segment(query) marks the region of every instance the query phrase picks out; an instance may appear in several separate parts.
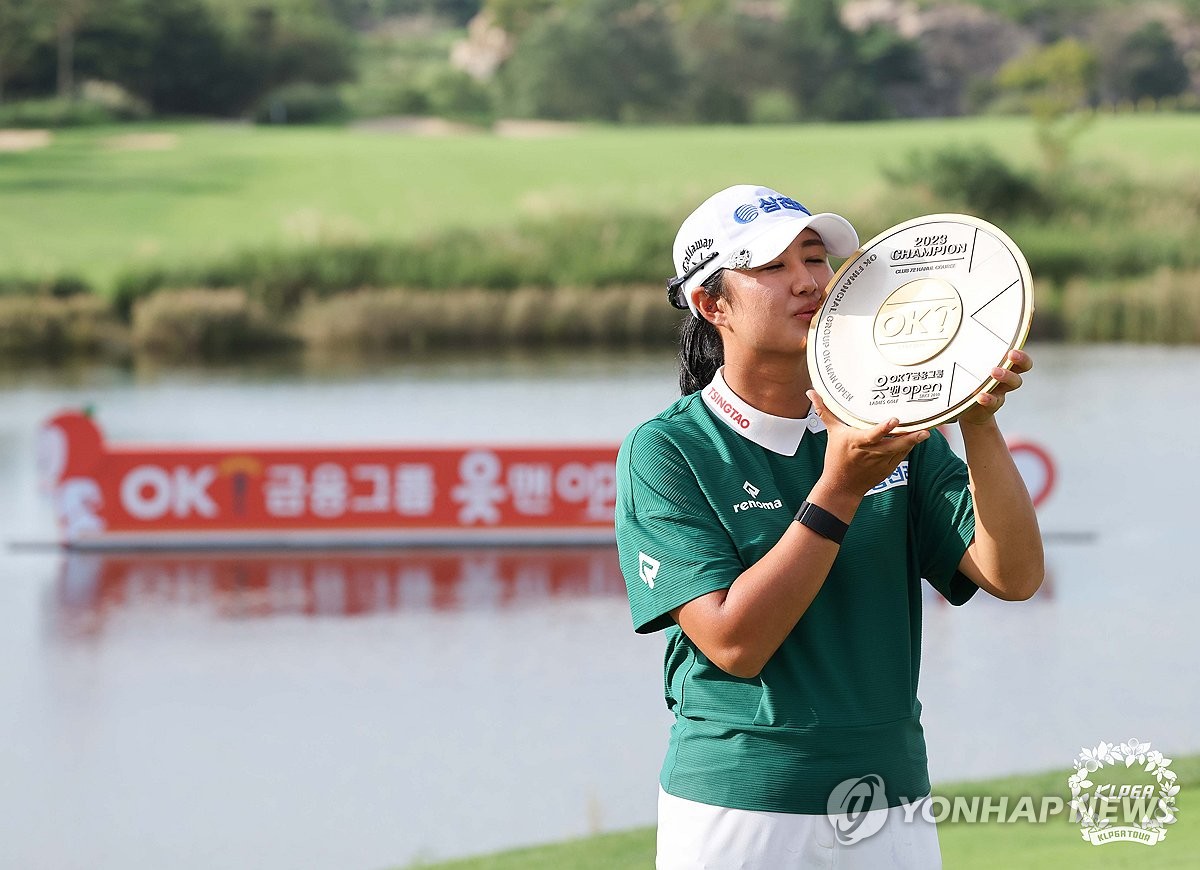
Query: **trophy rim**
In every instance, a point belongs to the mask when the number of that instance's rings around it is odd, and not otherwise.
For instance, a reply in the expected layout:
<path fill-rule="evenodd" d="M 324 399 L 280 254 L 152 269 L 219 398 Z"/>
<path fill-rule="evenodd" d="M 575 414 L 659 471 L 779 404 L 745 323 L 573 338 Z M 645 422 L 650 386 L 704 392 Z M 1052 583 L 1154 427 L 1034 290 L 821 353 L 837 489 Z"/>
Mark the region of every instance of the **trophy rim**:
<path fill-rule="evenodd" d="M 820 305 L 809 326 L 806 353 L 806 359 L 813 388 L 820 396 L 828 409 L 844 423 L 858 429 L 871 429 L 883 421 L 866 421 L 850 411 L 828 390 L 819 374 L 817 355 L 817 339 L 819 327 L 829 296 L 847 271 L 875 246 L 895 234 L 919 225 L 941 221 L 964 224 L 989 233 L 996 237 L 1013 256 L 1017 264 L 1023 285 L 1024 311 L 1017 332 L 1002 360 L 996 366 L 1010 371 L 1013 363 L 1008 357 L 1010 350 L 1023 348 L 1029 334 L 1035 309 L 1033 278 L 1024 254 L 1008 234 L 989 222 L 973 215 L 947 212 L 913 217 L 883 230 L 863 244 L 841 264 L 823 290 Z M 916 421 L 902 422 L 891 431 L 896 435 L 935 428 L 947 422 L 952 422 L 969 408 L 979 394 L 993 390 L 1000 381 L 990 376 L 952 407 Z"/>

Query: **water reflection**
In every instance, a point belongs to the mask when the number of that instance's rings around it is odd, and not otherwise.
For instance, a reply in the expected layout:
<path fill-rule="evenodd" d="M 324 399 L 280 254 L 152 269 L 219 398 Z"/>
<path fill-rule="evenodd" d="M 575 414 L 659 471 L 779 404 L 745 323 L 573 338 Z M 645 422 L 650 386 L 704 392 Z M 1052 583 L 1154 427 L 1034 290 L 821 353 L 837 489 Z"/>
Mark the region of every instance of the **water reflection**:
<path fill-rule="evenodd" d="M 392 612 L 498 610 L 565 598 L 624 597 L 625 589 L 614 546 L 530 548 L 407 549 L 391 551 L 168 552 L 132 553 L 69 552 L 61 558 L 54 593 L 54 623 L 61 636 L 100 636 L 117 613 L 153 618 L 169 611 L 189 611 L 221 620 L 256 619 L 283 616 L 350 618 Z M 1053 566 L 1048 566 L 1047 578 L 1035 598 L 1050 601 L 1055 597 Z M 926 583 L 921 590 L 926 606 L 949 607 L 948 603 Z"/>
<path fill-rule="evenodd" d="M 70 552 L 61 559 L 54 598 L 55 625 L 66 636 L 99 636 L 117 613 L 154 615 L 169 610 L 197 611 L 218 619 L 248 619 L 287 615 L 318 617 L 353 617 L 395 611 L 451 611 L 512 608 L 553 598 L 623 596 L 625 589 L 614 547 L 409 549 L 392 551 L 331 551 L 128 553 Z"/>

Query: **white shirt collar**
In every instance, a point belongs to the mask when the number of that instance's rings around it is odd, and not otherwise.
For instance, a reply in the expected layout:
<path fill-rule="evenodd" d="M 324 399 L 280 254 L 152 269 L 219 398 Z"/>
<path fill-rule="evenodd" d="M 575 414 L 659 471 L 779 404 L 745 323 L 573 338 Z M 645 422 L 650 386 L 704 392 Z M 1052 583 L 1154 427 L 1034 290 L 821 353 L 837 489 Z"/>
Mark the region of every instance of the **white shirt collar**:
<path fill-rule="evenodd" d="M 743 437 L 773 452 L 788 456 L 795 455 L 805 433 L 822 431 L 826 428 L 812 408 L 806 418 L 788 418 L 772 415 L 752 407 L 731 390 L 723 378 L 723 367 L 716 372 L 711 383 L 702 390 L 703 401 L 714 414 Z"/>

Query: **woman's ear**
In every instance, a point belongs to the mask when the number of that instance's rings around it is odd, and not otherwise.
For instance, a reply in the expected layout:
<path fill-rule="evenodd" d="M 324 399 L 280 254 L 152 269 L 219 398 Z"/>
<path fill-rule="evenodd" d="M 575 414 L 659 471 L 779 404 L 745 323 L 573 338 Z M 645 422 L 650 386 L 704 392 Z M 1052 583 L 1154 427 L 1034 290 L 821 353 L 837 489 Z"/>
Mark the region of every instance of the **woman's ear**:
<path fill-rule="evenodd" d="M 715 326 L 723 325 L 725 321 L 725 311 L 720 299 L 711 295 L 701 287 L 695 294 L 694 299 L 700 316 Z"/>

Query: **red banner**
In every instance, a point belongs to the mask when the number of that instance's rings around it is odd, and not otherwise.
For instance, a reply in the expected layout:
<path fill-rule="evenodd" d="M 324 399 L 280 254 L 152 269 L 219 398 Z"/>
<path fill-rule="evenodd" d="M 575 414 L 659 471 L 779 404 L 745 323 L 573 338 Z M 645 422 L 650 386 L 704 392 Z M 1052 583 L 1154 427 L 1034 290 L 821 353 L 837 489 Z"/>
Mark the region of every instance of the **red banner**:
<path fill-rule="evenodd" d="M 80 545 L 167 543 L 228 545 L 282 542 L 335 542 L 546 541 L 550 542 L 611 540 L 615 487 L 615 446 L 520 447 L 288 448 L 139 447 L 107 445 L 94 421 L 81 413 L 67 412 L 48 420 L 40 435 L 39 460 L 46 487 L 50 489 L 64 542 Z"/>

